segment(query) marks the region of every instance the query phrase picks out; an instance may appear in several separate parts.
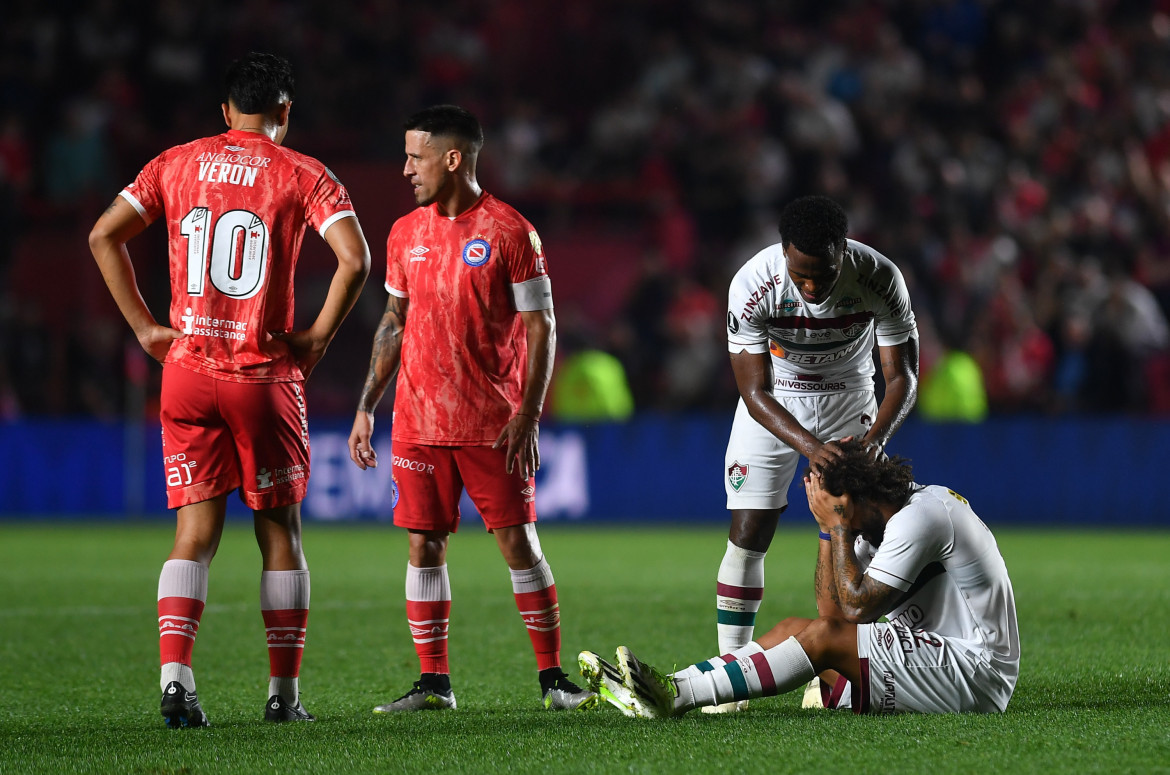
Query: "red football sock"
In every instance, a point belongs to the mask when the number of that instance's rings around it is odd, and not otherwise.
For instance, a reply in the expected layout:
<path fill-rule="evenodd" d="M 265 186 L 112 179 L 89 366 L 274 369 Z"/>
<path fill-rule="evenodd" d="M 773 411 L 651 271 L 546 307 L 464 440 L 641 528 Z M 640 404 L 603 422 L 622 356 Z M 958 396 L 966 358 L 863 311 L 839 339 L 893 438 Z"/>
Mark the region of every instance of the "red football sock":
<path fill-rule="evenodd" d="M 208 567 L 198 562 L 186 560 L 167 560 L 160 573 L 157 602 L 158 609 L 160 664 L 178 663 L 190 666 L 195 642 L 206 599 Z"/>
<path fill-rule="evenodd" d="M 449 580 L 446 565 L 429 568 L 416 568 L 408 563 L 406 581 L 406 613 L 414 644 L 419 660 L 421 673 L 434 673 L 449 674 L 448 645 L 448 634 L 451 603 Z"/>
<path fill-rule="evenodd" d="M 528 631 L 536 657 L 538 671 L 559 667 L 561 642 L 559 607 L 554 579 L 546 561 L 542 558 L 539 564 L 530 570 L 511 571 L 515 600 Z"/>
<path fill-rule="evenodd" d="M 158 600 L 160 665 L 171 663 L 179 663 L 190 666 L 196 637 L 205 603 L 198 599 L 183 597 L 166 597 Z"/>
<path fill-rule="evenodd" d="M 288 571 L 266 571 L 262 573 L 260 591 L 262 615 L 265 625 L 270 667 L 270 677 L 294 678 L 299 676 L 306 638 L 310 591 L 310 579 L 308 570 L 292 570 Z"/>

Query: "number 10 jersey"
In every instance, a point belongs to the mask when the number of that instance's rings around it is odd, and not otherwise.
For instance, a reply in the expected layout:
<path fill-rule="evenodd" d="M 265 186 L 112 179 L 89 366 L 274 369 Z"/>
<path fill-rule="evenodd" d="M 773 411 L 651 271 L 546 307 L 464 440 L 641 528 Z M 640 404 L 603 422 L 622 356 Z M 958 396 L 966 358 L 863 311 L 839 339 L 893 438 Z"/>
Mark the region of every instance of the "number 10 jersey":
<path fill-rule="evenodd" d="M 165 361 L 217 378 L 237 382 L 283 382 L 304 378 L 285 344 L 269 333 L 291 331 L 294 323 L 294 274 L 305 229 L 310 224 L 323 238 L 328 227 L 340 219 L 355 215 L 346 189 L 320 161 L 281 146 L 259 133 L 234 130 L 171 148 L 149 162 L 121 194 L 148 223 L 165 216 L 168 235 L 171 291 L 170 325 L 186 335 L 172 345 Z"/>

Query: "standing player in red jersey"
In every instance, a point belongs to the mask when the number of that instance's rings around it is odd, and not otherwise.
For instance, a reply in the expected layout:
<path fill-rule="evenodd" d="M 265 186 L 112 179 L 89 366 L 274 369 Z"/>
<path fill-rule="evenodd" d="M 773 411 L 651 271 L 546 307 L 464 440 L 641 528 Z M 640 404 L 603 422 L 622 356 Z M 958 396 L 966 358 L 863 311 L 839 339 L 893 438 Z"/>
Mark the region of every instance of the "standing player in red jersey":
<path fill-rule="evenodd" d="M 560 666 L 559 608 L 553 575 L 542 553 L 535 527 L 534 473 L 539 467 L 538 424 L 551 374 L 555 344 L 555 322 L 550 283 L 540 240 L 533 226 L 512 208 L 481 189 L 476 179 L 476 161 L 484 139 L 479 120 L 461 107 L 445 105 L 424 109 L 405 122 L 405 173 L 419 208 L 395 222 L 387 241 L 387 307 L 375 335 L 371 363 L 349 441 L 351 458 L 363 471 L 379 462 L 371 445 L 375 408 L 393 375 L 398 371 L 392 428 L 393 472 L 399 498 L 394 510 L 394 523 L 409 530 L 410 547 L 406 578 L 406 611 L 422 673 L 410 692 L 374 712 L 456 708 L 449 675 L 447 640 L 451 598 L 446 562 L 449 537 L 458 528 L 460 495 L 465 486 L 510 568 L 515 599 L 535 651 L 544 708 L 556 710 L 594 707 L 598 696 L 571 683 Z"/>
<path fill-rule="evenodd" d="M 299 700 L 299 674 L 309 607 L 309 574 L 301 543 L 300 509 L 309 476 L 309 444 L 303 386 L 358 297 L 369 269 L 369 251 L 346 190 L 321 162 L 283 147 L 295 86 L 288 61 L 255 52 L 233 63 L 227 73 L 223 113 L 229 132 L 172 148 L 152 160 L 99 218 L 89 237 L 90 247 L 112 295 L 143 348 L 163 365 L 161 415 L 168 507 L 178 509 L 174 547 L 160 574 L 158 592 L 162 700 L 160 710 L 170 728 L 210 725 L 198 699 L 190 660 L 207 594 L 208 569 L 222 536 L 228 494 L 235 490 L 254 513 L 255 532 L 263 560 L 259 599 L 267 633 L 270 673 L 267 721 L 313 721 Z M 126 243 L 159 217 L 165 219 L 169 241 L 171 289 L 170 327 L 156 322 L 139 292 Z M 293 332 L 295 268 L 306 226 L 312 226 L 337 254 L 338 266 L 319 314 L 309 329 Z"/>

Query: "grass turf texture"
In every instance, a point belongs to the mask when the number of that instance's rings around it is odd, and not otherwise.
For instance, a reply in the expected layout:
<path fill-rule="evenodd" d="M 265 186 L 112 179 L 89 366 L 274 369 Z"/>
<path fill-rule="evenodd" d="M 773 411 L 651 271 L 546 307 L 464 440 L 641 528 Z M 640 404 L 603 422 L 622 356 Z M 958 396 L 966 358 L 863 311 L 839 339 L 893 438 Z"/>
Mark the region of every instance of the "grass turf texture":
<path fill-rule="evenodd" d="M 453 539 L 449 556 L 454 602 L 450 644 L 458 711 L 375 717 L 370 709 L 405 692 L 418 673 L 404 617 L 405 532 L 382 526 L 307 526 L 306 545 L 313 573 L 312 613 L 301 681 L 305 706 L 319 718 L 315 724 L 271 725 L 261 721 L 267 686 L 267 664 L 258 602 L 259 558 L 249 526 L 230 524 L 210 576 L 209 601 L 194 654 L 199 696 L 214 726 L 203 730 L 166 730 L 158 713 L 155 589 L 172 534 L 169 524 L 96 525 L 0 525 L 0 773 L 469 772 L 957 772 L 1169 772 L 1170 763 L 1170 532 L 996 531 L 1015 583 L 1023 649 L 1021 679 L 1008 712 L 999 716 L 867 717 L 801 710 L 799 692 L 754 702 L 745 713 L 654 722 L 627 719 L 609 705 L 587 712 L 550 714 L 540 707 L 533 656 L 513 601 L 508 574 L 492 539 L 473 527 Z M 713 586 L 726 535 L 724 529 L 603 529 L 545 525 L 540 535 L 556 577 L 563 615 L 564 662 L 574 677 L 576 652 L 587 647 L 608 656 L 619 643 L 665 670 L 711 656 L 715 650 Z M 811 578 L 815 532 L 780 530 L 769 558 L 768 591 L 758 622 L 767 627 L 785 615 L 812 615 Z"/>

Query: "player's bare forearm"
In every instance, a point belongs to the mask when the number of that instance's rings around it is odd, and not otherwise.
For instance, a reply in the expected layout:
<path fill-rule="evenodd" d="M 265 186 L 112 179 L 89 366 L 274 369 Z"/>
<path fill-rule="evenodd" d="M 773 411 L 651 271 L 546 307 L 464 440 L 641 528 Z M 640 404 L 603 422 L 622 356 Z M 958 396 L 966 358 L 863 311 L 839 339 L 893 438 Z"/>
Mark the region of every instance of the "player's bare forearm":
<path fill-rule="evenodd" d="M 874 621 L 891 609 L 894 600 L 900 593 L 894 588 L 877 581 L 865 575 L 854 551 L 855 532 L 849 527 L 854 521 L 857 507 L 849 494 L 833 495 L 824 488 L 821 477 L 814 473 L 803 478 L 810 511 L 816 520 L 821 531 L 829 535 L 829 541 L 823 541 L 818 556 L 816 579 L 819 604 L 822 599 L 831 600 L 845 619 L 855 623 Z"/>
<path fill-rule="evenodd" d="M 873 425 L 863 439 L 874 442 L 884 447 L 913 409 L 917 398 L 919 369 L 918 342 L 913 338 L 900 345 L 878 347 L 885 386 L 885 393 Z"/>
<path fill-rule="evenodd" d="M 843 618 L 835 582 L 833 571 L 831 548 L 831 541 L 821 540 L 814 574 L 814 590 L 819 616 L 834 616 L 838 618 Z"/>
<path fill-rule="evenodd" d="M 178 332 L 157 323 L 141 294 L 136 282 L 136 277 L 126 244 L 131 239 L 145 229 L 146 223 L 132 206 L 120 197 L 116 197 L 95 224 L 89 236 L 90 249 L 113 299 L 145 351 L 160 362 L 164 359 L 172 341 L 182 335 Z"/>
<path fill-rule="evenodd" d="M 751 353 L 741 351 L 730 355 L 732 367 L 738 389 L 751 416 L 771 433 L 795 450 L 808 457 L 814 454 L 821 444 L 816 437 L 800 425 L 796 420 L 773 396 L 771 388 L 771 367 L 769 353 Z"/>
<path fill-rule="evenodd" d="M 342 323 L 352 309 L 363 288 L 366 276 L 365 272 L 356 272 L 348 267 L 339 267 L 332 279 L 326 299 L 312 327 L 314 338 L 327 344 L 332 341 Z"/>
<path fill-rule="evenodd" d="M 890 610 L 899 594 L 898 590 L 874 579 L 864 574 L 853 549 L 854 535 L 841 524 L 829 528 L 831 537 L 830 558 L 835 594 L 834 599 L 846 620 L 857 623 L 866 623 L 875 621 Z"/>
<path fill-rule="evenodd" d="M 126 245 L 130 239 L 145 228 L 145 223 L 134 209 L 120 197 L 116 197 L 96 222 L 89 235 L 89 247 L 107 286 L 119 309 L 130 326 L 139 336 L 156 323 L 138 289 L 135 274 Z"/>
<path fill-rule="evenodd" d="M 553 309 L 521 312 L 521 316 L 526 329 L 527 351 L 526 377 L 521 405 L 518 412 L 539 419 L 551 379 L 556 345 L 556 325 Z"/>
<path fill-rule="evenodd" d="M 534 474 L 540 467 L 539 442 L 539 420 L 551 378 L 556 340 L 555 316 L 551 309 L 520 312 L 526 331 L 527 357 L 525 381 L 520 406 L 501 431 L 494 443 L 493 448 L 505 447 L 505 472 L 510 474 L 517 469 L 520 477 L 526 479 Z"/>
<path fill-rule="evenodd" d="M 368 274 L 371 260 L 367 244 L 356 217 L 347 217 L 339 220 L 326 230 L 325 238 L 337 257 L 338 266 L 332 278 L 326 298 L 319 313 L 310 330 L 313 340 L 326 347 L 332 340 L 359 297 Z"/>
<path fill-rule="evenodd" d="M 374 334 L 371 358 L 369 368 L 358 405 L 358 411 L 372 413 L 381 399 L 390 381 L 400 366 L 402 342 L 407 311 L 409 304 L 408 299 L 390 295 L 382 318 Z"/>

